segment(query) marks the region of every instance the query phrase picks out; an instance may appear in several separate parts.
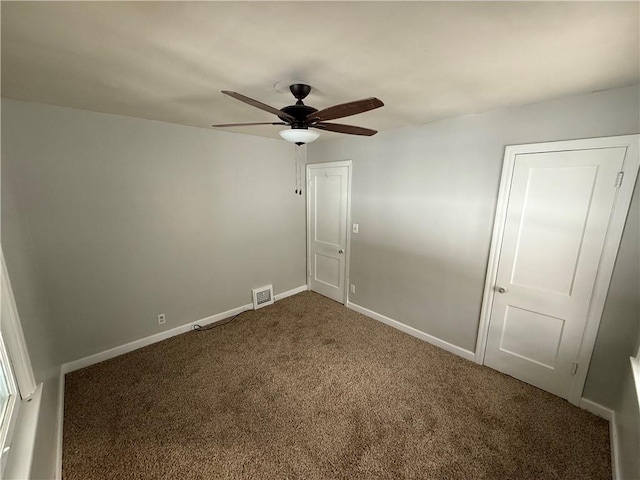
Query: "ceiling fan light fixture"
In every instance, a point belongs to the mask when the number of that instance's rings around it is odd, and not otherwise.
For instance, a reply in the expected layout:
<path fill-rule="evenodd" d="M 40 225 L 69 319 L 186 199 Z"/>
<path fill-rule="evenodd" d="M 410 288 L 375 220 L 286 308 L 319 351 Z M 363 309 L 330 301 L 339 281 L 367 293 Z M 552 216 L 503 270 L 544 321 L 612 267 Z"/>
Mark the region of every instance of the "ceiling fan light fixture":
<path fill-rule="evenodd" d="M 319 138 L 320 134 L 316 132 L 307 129 L 297 128 L 291 129 L 286 129 L 279 132 L 280 136 L 285 140 L 294 143 L 299 144 L 303 144 L 310 143 L 314 141 Z"/>

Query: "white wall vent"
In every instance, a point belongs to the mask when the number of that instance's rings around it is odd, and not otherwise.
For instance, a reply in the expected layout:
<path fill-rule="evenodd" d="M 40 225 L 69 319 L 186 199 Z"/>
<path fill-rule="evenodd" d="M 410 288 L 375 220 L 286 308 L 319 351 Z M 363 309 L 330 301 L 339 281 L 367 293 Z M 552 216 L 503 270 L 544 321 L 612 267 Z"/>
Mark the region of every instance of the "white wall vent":
<path fill-rule="evenodd" d="M 262 287 L 252 290 L 253 296 L 253 300 L 254 310 L 274 303 L 273 288 L 271 284 L 266 286 Z"/>

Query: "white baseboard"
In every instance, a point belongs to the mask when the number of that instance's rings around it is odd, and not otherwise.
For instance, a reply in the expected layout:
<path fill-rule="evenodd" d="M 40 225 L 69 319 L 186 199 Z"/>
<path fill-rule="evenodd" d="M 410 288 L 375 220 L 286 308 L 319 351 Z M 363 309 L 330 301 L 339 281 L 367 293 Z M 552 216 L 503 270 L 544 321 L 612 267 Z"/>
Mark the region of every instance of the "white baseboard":
<path fill-rule="evenodd" d="M 168 338 L 188 332 L 193 329 L 194 324 L 203 326 L 218 322 L 248 310 L 253 310 L 253 304 L 249 303 L 239 307 L 220 313 L 162 332 L 116 347 L 107 350 L 84 358 L 63 364 L 62 369 L 63 374 L 69 373 L 101 362 L 164 340 Z M 273 296 L 276 301 L 277 301 L 307 290 L 307 284 Z"/>
<path fill-rule="evenodd" d="M 452 344 L 423 332 L 371 310 L 360 306 L 351 302 L 347 302 L 347 307 L 357 312 L 393 327 L 408 334 L 462 357 L 475 362 L 475 353 Z"/>
<path fill-rule="evenodd" d="M 65 374 L 62 367 L 60 369 L 58 399 L 58 409 L 57 430 L 58 428 L 56 451 L 57 449 L 57 460 L 56 465 L 55 480 L 62 480 L 62 466 L 63 444 L 63 435 L 64 413 L 64 401 L 65 379 Z"/>
<path fill-rule="evenodd" d="M 253 304 L 248 304 L 192 322 L 188 324 L 110 349 L 78 360 L 63 364 L 60 369 L 57 428 L 58 432 L 56 449 L 57 451 L 56 480 L 62 480 L 63 427 L 64 417 L 64 400 L 65 374 L 115 357 L 163 340 L 190 331 L 196 323 L 203 326 L 221 321 L 225 319 L 253 308 Z M 304 285 L 273 296 L 278 301 L 288 297 L 308 290 L 308 286 Z"/>
<path fill-rule="evenodd" d="M 66 363 L 62 365 L 62 370 L 64 374 L 72 372 L 130 352 L 161 341 L 171 337 L 185 333 L 193 329 L 193 325 L 198 324 L 202 326 L 221 321 L 225 319 L 253 308 L 253 304 L 247 304 L 242 306 L 211 316 L 159 333 L 116 347 L 101 352 L 81 359 Z"/>
<path fill-rule="evenodd" d="M 592 401 L 584 397 L 582 397 L 579 403 L 579 407 L 592 413 L 610 422 L 611 422 L 614 414 L 613 410 L 602 405 Z"/>
<path fill-rule="evenodd" d="M 290 296 L 292 296 L 305 291 L 308 291 L 308 285 L 303 285 L 298 287 L 279 294 L 274 295 L 274 300 L 277 301 L 281 300 Z"/>
<path fill-rule="evenodd" d="M 612 480 L 622 480 L 620 471 L 619 460 L 619 442 L 618 431 L 615 414 L 613 410 L 610 422 L 610 436 L 611 450 L 612 472 Z"/>

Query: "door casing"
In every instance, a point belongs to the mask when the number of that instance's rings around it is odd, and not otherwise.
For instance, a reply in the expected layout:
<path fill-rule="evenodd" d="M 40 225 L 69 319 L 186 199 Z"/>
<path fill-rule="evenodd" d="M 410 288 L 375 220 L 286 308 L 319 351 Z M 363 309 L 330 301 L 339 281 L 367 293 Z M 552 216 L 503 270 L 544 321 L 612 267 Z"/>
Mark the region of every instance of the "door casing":
<path fill-rule="evenodd" d="M 640 134 L 609 137 L 507 146 L 505 152 L 486 278 L 476 348 L 475 361 L 480 364 L 484 363 L 489 325 L 493 304 L 494 291 L 499 263 L 513 172 L 517 155 L 568 150 L 583 150 L 613 147 L 627 147 L 623 168 L 624 176 L 622 183 L 618 190 L 611 215 L 589 309 L 587 320 L 577 360 L 579 367 L 573 378 L 568 400 L 575 405 L 580 405 L 583 390 L 612 274 L 639 168 Z"/>
<path fill-rule="evenodd" d="M 344 284 L 344 306 L 349 302 L 349 287 L 350 283 L 349 279 L 351 230 L 351 195 L 352 167 L 352 160 L 343 160 L 345 161 L 324 162 L 307 164 L 306 169 L 306 221 L 307 253 L 307 270 L 306 275 L 308 288 L 310 291 L 311 257 L 312 259 L 311 251 L 310 224 L 311 218 L 309 189 L 311 181 L 311 169 L 316 168 L 339 167 L 347 167 L 348 171 L 347 186 L 347 216 L 345 228 L 346 228 L 345 271 Z"/>

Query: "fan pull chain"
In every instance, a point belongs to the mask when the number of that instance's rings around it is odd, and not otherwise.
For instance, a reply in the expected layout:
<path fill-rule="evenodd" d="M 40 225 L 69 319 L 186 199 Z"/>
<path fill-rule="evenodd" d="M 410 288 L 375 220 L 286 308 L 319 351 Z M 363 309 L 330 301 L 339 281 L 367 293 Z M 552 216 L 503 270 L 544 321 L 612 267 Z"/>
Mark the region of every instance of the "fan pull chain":
<path fill-rule="evenodd" d="M 298 146 L 294 144 L 294 180 L 295 194 L 298 194 Z"/>
<path fill-rule="evenodd" d="M 299 195 L 302 195 L 303 175 L 302 153 L 302 148 L 301 146 L 297 146 L 298 150 L 298 156 L 299 174 L 298 179 L 299 191 Z"/>
<path fill-rule="evenodd" d="M 302 187 L 300 178 L 301 164 L 301 156 L 302 152 L 301 147 L 300 145 L 295 145 L 296 150 L 297 172 L 297 193 L 302 196 Z"/>
<path fill-rule="evenodd" d="M 301 147 L 297 145 L 294 145 L 295 151 L 295 184 L 296 182 L 295 189 L 295 194 L 302 195 L 302 175 L 301 152 Z"/>

